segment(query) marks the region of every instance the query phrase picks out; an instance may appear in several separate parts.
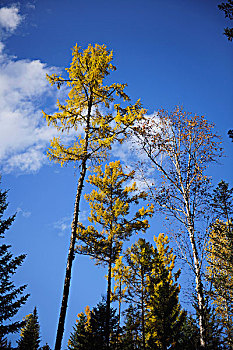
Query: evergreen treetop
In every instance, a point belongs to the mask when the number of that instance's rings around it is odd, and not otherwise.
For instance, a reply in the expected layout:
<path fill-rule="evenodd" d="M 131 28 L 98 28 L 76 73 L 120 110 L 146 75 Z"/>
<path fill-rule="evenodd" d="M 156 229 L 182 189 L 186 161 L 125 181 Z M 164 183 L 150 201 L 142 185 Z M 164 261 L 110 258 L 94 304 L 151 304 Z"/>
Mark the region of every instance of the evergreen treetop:
<path fill-rule="evenodd" d="M 10 333 L 15 333 L 22 327 L 23 323 L 22 321 L 10 321 L 17 313 L 22 305 L 28 300 L 29 294 L 23 295 L 26 285 L 23 285 L 19 287 L 15 287 L 15 286 L 11 279 L 14 274 L 15 274 L 18 267 L 21 266 L 26 256 L 24 254 L 14 257 L 10 252 L 11 245 L 2 244 L 0 247 L 0 342 L 6 336 Z M 4 213 L 8 206 L 7 201 L 7 191 L 0 190 L 0 238 L 5 238 L 5 232 L 8 230 L 15 219 L 15 214 L 3 220 Z"/>

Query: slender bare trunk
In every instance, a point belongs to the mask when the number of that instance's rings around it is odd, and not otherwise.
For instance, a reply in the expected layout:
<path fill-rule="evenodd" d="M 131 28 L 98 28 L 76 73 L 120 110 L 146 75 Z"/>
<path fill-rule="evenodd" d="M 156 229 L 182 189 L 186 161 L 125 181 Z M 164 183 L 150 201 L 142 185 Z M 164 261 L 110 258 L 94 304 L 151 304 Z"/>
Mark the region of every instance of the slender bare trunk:
<path fill-rule="evenodd" d="M 107 349 L 109 349 L 110 345 L 110 312 L 111 296 L 111 292 L 112 264 L 112 258 L 113 240 L 111 236 L 110 242 L 108 270 L 108 279 L 107 296 L 106 315 L 106 339 Z M 110 201 L 110 206 L 111 214 L 112 216 L 112 184 L 111 187 L 111 193 L 110 191 L 111 196 Z M 110 223 L 110 235 L 112 235 L 112 220 Z M 110 219 L 113 220 L 113 218 Z M 112 174 L 112 169 L 111 172 Z"/>
<path fill-rule="evenodd" d="M 111 293 L 111 281 L 112 265 L 111 256 L 110 256 L 108 268 L 108 281 L 107 296 L 106 313 L 106 339 L 107 349 L 109 349 L 110 331 L 110 324 L 109 326 L 110 320 L 110 307 L 111 299 L 110 301 Z M 112 256 L 112 247 L 110 247 L 110 253 Z"/>
<path fill-rule="evenodd" d="M 64 331 L 64 327 L 67 307 L 69 293 L 71 277 L 71 271 L 74 258 L 74 251 L 76 238 L 76 234 L 79 212 L 81 194 L 85 177 L 86 171 L 86 161 L 83 161 L 79 180 L 77 190 L 74 211 L 74 215 L 72 223 L 71 237 L 67 261 L 65 278 L 63 291 L 63 295 L 58 326 L 55 346 L 55 350 L 60 350 Z"/>
<path fill-rule="evenodd" d="M 91 114 L 92 103 L 92 99 L 90 97 L 90 101 L 88 105 L 88 110 L 86 126 L 85 133 L 85 143 L 83 153 L 83 159 L 82 159 L 80 175 L 78 183 L 74 209 L 73 219 L 71 227 L 71 234 L 70 243 L 67 260 L 66 271 L 63 292 L 62 302 L 60 312 L 59 320 L 56 337 L 56 341 L 54 350 L 60 350 L 61 348 L 64 331 L 65 320 L 67 308 L 69 292 L 70 288 L 71 274 L 72 266 L 74 258 L 74 252 L 79 213 L 82 190 L 86 173 L 87 167 L 88 154 L 87 154 L 89 139 L 90 122 Z"/>

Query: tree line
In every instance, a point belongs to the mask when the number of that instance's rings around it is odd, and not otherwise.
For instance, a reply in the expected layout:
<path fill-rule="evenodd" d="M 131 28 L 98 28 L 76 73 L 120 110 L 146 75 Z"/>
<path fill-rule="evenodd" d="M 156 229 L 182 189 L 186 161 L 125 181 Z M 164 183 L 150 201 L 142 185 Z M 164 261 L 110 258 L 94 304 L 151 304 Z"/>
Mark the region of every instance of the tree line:
<path fill-rule="evenodd" d="M 125 92 L 126 84 L 114 83 L 106 85 L 106 79 L 116 68 L 112 63 L 113 55 L 105 46 L 96 44 L 83 50 L 76 45 L 73 49 L 73 58 L 65 78 L 54 74 L 47 79 L 59 89 L 67 85 L 69 93 L 65 102 L 57 102 L 58 112 L 50 115 L 43 112 L 48 124 L 56 128 L 60 136 L 52 140 L 48 153 L 49 158 L 62 165 L 72 163 L 79 172 L 71 231 L 70 244 L 67 260 L 63 293 L 54 350 L 61 349 L 68 303 L 73 260 L 79 254 L 90 256 L 96 264 L 105 266 L 107 270 L 107 284 L 106 297 L 92 310 L 88 307 L 79 314 L 68 343 L 68 349 L 163 349 L 233 349 L 232 278 L 233 241 L 232 232 L 232 202 L 233 190 L 222 180 L 214 191 L 206 169 L 222 155 L 221 141 L 214 131 L 214 126 L 202 116 L 187 112 L 177 105 L 172 111 L 160 110 L 152 117 L 148 117 L 139 100 L 131 105 L 129 96 Z M 0 252 L 1 283 L 0 320 L 0 340 L 5 348 L 11 348 L 6 339 L 7 334 L 21 329 L 21 336 L 18 342 L 18 349 L 39 349 L 39 324 L 36 310 L 21 322 L 7 323 L 29 297 L 23 294 L 25 287 L 16 288 L 9 279 L 24 260 L 24 255 L 14 259 L 8 251 L 10 247 L 3 245 Z M 189 296 L 189 300 L 195 311 L 192 315 L 182 308 L 179 299 L 180 286 L 177 281 L 181 272 L 175 264 L 178 257 L 187 263 L 186 269 L 192 276 L 194 284 Z M 136 234 L 147 231 L 156 212 L 163 213 L 169 227 L 167 235 L 159 234 L 152 243 L 140 238 L 128 248 L 126 242 Z M 129 140 L 140 156 L 134 164 L 134 171 L 129 171 L 111 152 L 112 144 L 120 144 Z M 90 207 L 89 226 L 85 227 L 79 220 L 80 202 L 83 195 Z M 6 208 L 6 191 L 0 199 L 1 236 L 8 229 L 15 217 L 3 221 L 2 216 Z M 65 144 L 62 137 L 74 129 L 76 135 L 72 142 Z M 83 194 L 85 180 L 94 188 L 90 193 Z M 171 247 L 171 240 L 176 243 L 177 258 Z M 113 303 L 118 305 L 118 310 L 112 307 Z M 140 190 L 139 181 L 145 190 Z M 34 340 L 29 344 L 30 337 Z M 44 349 L 50 348 L 45 344 Z"/>

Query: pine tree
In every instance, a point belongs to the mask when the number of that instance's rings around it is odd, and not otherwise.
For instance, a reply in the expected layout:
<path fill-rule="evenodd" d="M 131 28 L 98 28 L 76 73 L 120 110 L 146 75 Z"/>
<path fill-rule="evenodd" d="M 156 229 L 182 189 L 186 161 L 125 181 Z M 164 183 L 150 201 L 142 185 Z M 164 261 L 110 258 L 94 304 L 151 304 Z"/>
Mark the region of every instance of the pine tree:
<path fill-rule="evenodd" d="M 49 125 L 53 125 L 60 133 L 69 133 L 70 129 L 76 132 L 76 136 L 72 144 L 65 145 L 59 137 L 52 140 L 48 155 L 50 159 L 63 165 L 68 163 L 73 162 L 76 167 L 80 169 L 80 174 L 76 193 L 69 250 L 67 259 L 66 272 L 63 291 L 63 295 L 57 332 L 55 350 L 60 350 L 63 336 L 71 277 L 72 266 L 74 258 L 74 251 L 80 207 L 80 203 L 84 181 L 89 163 L 105 159 L 106 153 L 111 147 L 112 143 L 116 141 L 123 142 L 127 135 L 129 128 L 133 126 L 134 122 L 141 119 L 145 111 L 141 106 L 140 101 L 137 101 L 134 105 L 128 104 L 124 104 L 124 108 L 121 107 L 120 101 L 129 102 L 129 98 L 124 91 L 126 84 L 114 83 L 109 85 L 105 85 L 105 78 L 117 68 L 112 64 L 113 53 L 107 50 L 106 46 L 96 44 L 95 46 L 89 45 L 87 49 L 82 51 L 77 45 L 73 48 L 73 58 L 70 66 L 67 70 L 69 77 L 67 78 L 60 77 L 55 74 L 48 76 L 49 83 L 57 85 L 58 90 L 62 85 L 66 84 L 70 90 L 68 97 L 64 104 L 58 103 L 58 107 L 59 111 L 53 115 L 44 114 Z"/>
<path fill-rule="evenodd" d="M 40 337 L 39 332 L 40 334 L 40 328 L 38 320 L 38 316 L 36 307 L 35 306 L 33 313 L 26 316 L 25 320 L 26 322 L 25 326 L 21 329 L 21 333 L 20 335 L 21 337 L 18 342 L 18 349 L 21 350 L 37 350 L 39 349 L 40 341 Z"/>
<path fill-rule="evenodd" d="M 108 323 L 110 306 L 112 267 L 122 251 L 122 244 L 135 232 L 144 231 L 149 227 L 148 222 L 145 217 L 152 214 L 153 210 L 152 206 L 145 209 L 144 206 L 133 214 L 131 206 L 138 203 L 140 199 L 145 199 L 145 192 L 137 193 L 136 184 L 126 186 L 128 181 L 133 179 L 133 172 L 126 174 L 123 171 L 119 160 L 105 166 L 105 172 L 102 171 L 101 166 L 95 168 L 96 174 L 89 177 L 88 183 L 96 186 L 97 190 L 93 190 L 90 195 L 84 195 L 91 207 L 91 214 L 88 220 L 101 227 L 101 231 L 97 228 L 93 226 L 88 226 L 86 230 L 80 223 L 77 234 L 78 244 L 76 249 L 79 253 L 89 255 L 96 260 L 97 264 L 108 265 L 107 309 L 106 332 L 106 337 L 108 340 L 109 328 Z"/>
<path fill-rule="evenodd" d="M 7 334 L 17 332 L 21 328 L 23 323 L 19 321 L 11 321 L 11 318 L 16 315 L 20 308 L 25 303 L 29 296 L 29 294 L 23 295 L 26 285 L 16 288 L 14 284 L 11 280 L 12 276 L 16 273 L 17 268 L 22 264 L 26 256 L 25 255 L 21 255 L 17 257 L 13 257 L 9 250 L 11 246 L 10 245 L 2 244 L 0 247 L 0 341 L 4 339 Z M 3 218 L 4 213 L 8 205 L 6 201 L 7 195 L 7 191 L 0 191 L 0 238 L 4 238 L 5 233 L 9 228 L 15 219 L 15 215 L 12 216 L 4 220 Z"/>

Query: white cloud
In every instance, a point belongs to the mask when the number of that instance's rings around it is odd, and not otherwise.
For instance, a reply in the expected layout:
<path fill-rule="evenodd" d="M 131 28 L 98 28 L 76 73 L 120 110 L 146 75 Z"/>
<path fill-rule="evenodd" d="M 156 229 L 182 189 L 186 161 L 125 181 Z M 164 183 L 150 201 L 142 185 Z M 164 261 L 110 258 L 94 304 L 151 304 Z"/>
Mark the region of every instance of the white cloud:
<path fill-rule="evenodd" d="M 0 112 L 0 162 L 5 172 L 9 172 L 15 169 L 25 172 L 37 171 L 45 162 L 44 150 L 47 145 L 49 140 L 55 135 L 55 129 L 47 127 L 46 123 L 42 119 L 41 107 L 39 103 L 40 99 L 48 95 L 50 91 L 45 76 L 49 70 L 47 66 L 38 60 L 28 61 L 30 60 L 13 60 L 7 56 L 4 56 L 0 68 L 0 103 L 1 107 Z"/>
<path fill-rule="evenodd" d="M 19 8 L 15 5 L 10 6 L 12 7 L 4 7 L 0 8 L 0 27 L 6 30 L 6 31 L 13 32 L 17 27 L 19 25 L 23 18 L 19 13 Z"/>
<path fill-rule="evenodd" d="M 16 212 L 21 214 L 24 218 L 29 218 L 31 216 L 31 212 L 30 211 L 26 211 L 19 207 L 18 207 L 16 211 Z"/>
<path fill-rule="evenodd" d="M 0 40 L 0 144 L 0 165 L 1 171 L 8 172 L 17 171 L 27 173 L 38 171 L 42 165 L 46 163 L 45 151 L 50 141 L 57 133 L 53 127 L 48 127 L 45 120 L 42 117 L 42 110 L 47 102 L 52 109 L 55 105 L 55 101 L 58 96 L 63 100 L 64 91 L 59 93 L 52 97 L 52 91 L 50 86 L 46 79 L 46 73 L 51 74 L 51 72 L 58 69 L 50 68 L 39 60 L 19 59 L 8 55 L 4 52 L 5 44 Z M 0 8 L 0 27 L 12 33 L 20 23 L 23 17 L 19 13 L 19 9 L 15 6 L 7 8 Z M 69 137 L 72 137 L 72 132 Z"/>
<path fill-rule="evenodd" d="M 26 172 L 37 171 L 45 161 L 44 149 L 50 139 L 54 136 L 55 132 L 52 128 L 48 128 L 42 118 L 40 103 L 40 99 L 49 94 L 49 85 L 46 79 L 46 74 L 51 71 L 46 65 L 38 60 L 26 60 L 14 58 L 4 53 L 5 44 L 0 40 L 0 141 L 0 164 L 3 171 L 8 172 L 12 171 L 16 169 Z M 18 7 L 14 4 L 13 6 L 0 8 L 0 27 L 10 34 L 15 30 L 22 20 L 23 16 L 20 15 Z"/>

